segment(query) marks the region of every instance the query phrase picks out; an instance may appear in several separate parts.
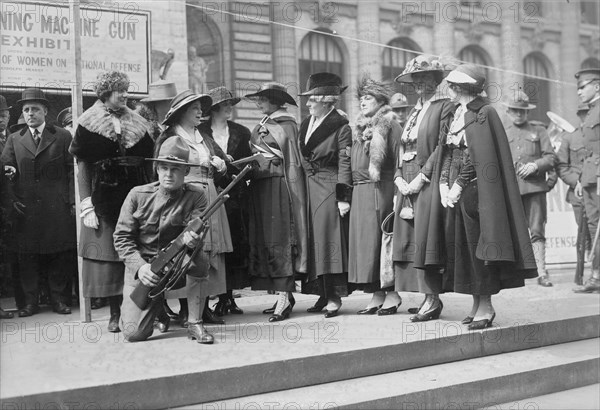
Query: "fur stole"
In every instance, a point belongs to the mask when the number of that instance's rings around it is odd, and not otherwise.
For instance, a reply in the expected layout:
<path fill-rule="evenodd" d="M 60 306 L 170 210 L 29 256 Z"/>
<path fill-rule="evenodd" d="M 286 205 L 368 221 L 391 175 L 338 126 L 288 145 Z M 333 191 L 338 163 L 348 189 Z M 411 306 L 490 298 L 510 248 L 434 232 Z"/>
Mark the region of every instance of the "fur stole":
<path fill-rule="evenodd" d="M 354 143 L 363 145 L 364 152 L 369 156 L 369 175 L 372 181 L 377 182 L 380 180 L 380 174 L 383 163 L 388 155 L 388 137 L 392 128 L 392 122 L 394 117 L 392 109 L 389 105 L 384 105 L 371 117 L 366 117 L 362 114 L 359 115 L 356 125 L 356 132 L 354 138 Z"/>
<path fill-rule="evenodd" d="M 78 124 L 85 128 L 89 131 L 100 135 L 112 141 L 117 142 L 117 134 L 114 126 L 112 117 L 101 100 L 97 100 L 92 106 L 79 117 Z M 135 112 L 126 107 L 123 114 L 119 119 L 121 126 L 121 142 L 126 149 L 130 148 L 138 143 L 150 130 L 151 126 L 145 119 Z"/>

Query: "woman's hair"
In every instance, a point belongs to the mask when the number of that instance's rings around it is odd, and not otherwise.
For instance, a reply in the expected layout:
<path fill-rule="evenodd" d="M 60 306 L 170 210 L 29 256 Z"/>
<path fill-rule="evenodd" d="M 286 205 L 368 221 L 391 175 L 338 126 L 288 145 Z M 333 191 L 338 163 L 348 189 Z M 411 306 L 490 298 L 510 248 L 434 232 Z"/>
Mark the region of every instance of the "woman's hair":
<path fill-rule="evenodd" d="M 338 103 L 340 99 L 340 95 L 313 95 L 313 96 L 308 97 L 313 99 L 314 101 L 319 102 L 333 106 Z"/>
<path fill-rule="evenodd" d="M 129 77 L 125 73 L 117 71 L 108 71 L 99 73 L 93 88 L 100 100 L 104 103 L 109 98 L 113 91 L 127 91 L 129 87 L 130 83 Z"/>

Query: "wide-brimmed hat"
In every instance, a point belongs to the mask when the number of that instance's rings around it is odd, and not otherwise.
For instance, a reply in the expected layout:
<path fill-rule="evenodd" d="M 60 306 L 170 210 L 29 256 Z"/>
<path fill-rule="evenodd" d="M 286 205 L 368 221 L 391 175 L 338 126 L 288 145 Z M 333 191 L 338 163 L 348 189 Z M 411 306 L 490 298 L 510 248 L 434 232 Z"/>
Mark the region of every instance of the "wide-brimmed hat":
<path fill-rule="evenodd" d="M 342 86 L 342 81 L 340 77 L 334 73 L 324 72 L 311 74 L 307 81 L 307 91 L 298 95 L 305 96 L 317 95 L 324 96 L 339 95 L 347 89 L 347 86 Z"/>
<path fill-rule="evenodd" d="M 16 103 L 21 104 L 26 102 L 30 102 L 35 101 L 40 102 L 47 106 L 49 102 L 46 98 L 42 90 L 38 88 L 27 88 L 22 91 L 22 95 L 21 99 Z"/>
<path fill-rule="evenodd" d="M 423 73 L 433 73 L 438 84 L 442 82 L 444 75 L 448 72 L 450 67 L 445 67 L 444 63 L 441 60 L 434 56 L 424 55 L 420 55 L 410 60 L 407 64 L 403 72 L 395 78 L 395 82 L 404 83 L 411 83 L 415 82 L 413 76 L 414 74 Z"/>
<path fill-rule="evenodd" d="M 148 89 L 149 90 L 148 97 L 141 99 L 140 102 L 146 103 L 150 102 L 163 101 L 168 101 L 175 97 L 177 94 L 176 86 L 174 82 L 163 80 L 159 80 L 149 84 Z"/>
<path fill-rule="evenodd" d="M 576 128 L 565 119 L 561 117 L 557 114 L 553 112 L 547 110 L 546 114 L 548 117 L 552 122 L 563 130 L 569 133 L 572 133 Z"/>
<path fill-rule="evenodd" d="M 297 106 L 297 105 L 293 97 L 289 94 L 288 94 L 284 85 L 280 83 L 276 82 L 268 82 L 261 85 L 260 89 L 256 93 L 248 94 L 243 97 L 250 98 L 263 96 L 276 99 L 284 102 L 291 105 Z"/>
<path fill-rule="evenodd" d="M 72 111 L 71 107 L 68 107 L 59 112 L 57 116 L 57 121 L 58 125 L 64 128 L 66 126 L 70 124 L 72 124 Z"/>
<path fill-rule="evenodd" d="M 411 107 L 414 105 L 409 104 L 407 99 L 405 95 L 401 93 L 394 93 L 390 99 L 390 105 L 392 109 L 405 108 Z"/>
<path fill-rule="evenodd" d="M 238 97 L 234 97 L 233 93 L 223 86 L 213 88 L 208 91 L 208 95 L 212 98 L 212 103 L 211 108 L 223 102 L 227 101 L 231 101 L 231 106 L 238 104 L 242 99 Z"/>
<path fill-rule="evenodd" d="M 578 81 L 577 82 L 577 86 L 580 87 L 585 85 L 590 82 L 594 80 L 600 80 L 600 68 L 587 68 L 579 71 L 575 73 L 575 77 Z"/>
<path fill-rule="evenodd" d="M 445 78 L 447 83 L 458 85 L 477 94 L 482 92 L 484 90 L 486 79 L 485 71 L 481 67 L 474 64 L 466 63 L 458 66 L 449 73 Z"/>
<path fill-rule="evenodd" d="M 514 98 L 513 98 L 501 103 L 508 108 L 514 109 L 531 110 L 537 107 L 536 105 L 530 104 L 528 95 L 524 91 L 518 90 Z"/>
<path fill-rule="evenodd" d="M 9 106 L 8 106 L 6 98 L 4 96 L 0 95 L 0 111 L 8 110 L 13 107 Z"/>
<path fill-rule="evenodd" d="M 189 160 L 190 150 L 189 146 L 181 136 L 173 136 L 166 139 L 162 144 L 159 150 L 159 152 L 156 158 L 147 158 L 148 161 L 167 163 L 189 166 L 199 166 L 199 164 L 193 164 L 188 162 Z"/>
<path fill-rule="evenodd" d="M 165 117 L 162 124 L 168 124 L 175 113 L 179 111 L 187 105 L 197 100 L 200 100 L 203 113 L 206 112 L 212 103 L 212 98 L 205 94 L 196 94 L 191 90 L 187 90 L 180 93 L 172 99 L 170 108 Z"/>

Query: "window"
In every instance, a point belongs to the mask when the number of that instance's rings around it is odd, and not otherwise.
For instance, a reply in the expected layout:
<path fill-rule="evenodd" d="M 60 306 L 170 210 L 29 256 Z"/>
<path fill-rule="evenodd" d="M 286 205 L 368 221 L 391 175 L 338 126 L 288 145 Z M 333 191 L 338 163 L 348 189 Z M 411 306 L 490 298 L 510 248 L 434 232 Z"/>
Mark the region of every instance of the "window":
<path fill-rule="evenodd" d="M 345 80 L 343 67 L 344 61 L 341 49 L 333 37 L 329 36 L 329 31 L 323 30 L 323 34 L 312 32 L 307 35 L 302 41 L 300 45 L 299 70 L 300 90 L 304 92 L 304 88 L 310 75 L 319 72 L 330 72 L 336 74 L 342 78 L 343 82 Z M 309 113 L 304 101 L 300 104 L 301 114 L 302 118 L 306 117 Z M 345 110 L 344 98 L 341 98 L 338 107 L 343 110 Z"/>
<path fill-rule="evenodd" d="M 523 91 L 528 95 L 531 104 L 538 106 L 530 111 L 529 118 L 546 122 L 546 112 L 550 110 L 550 86 L 548 81 L 541 78 L 549 78 L 549 73 L 545 62 L 539 54 L 530 54 L 524 58 L 524 71 L 525 75 L 523 83 Z"/>
<path fill-rule="evenodd" d="M 599 18 L 598 1 L 580 1 L 581 13 L 581 22 L 587 24 L 599 25 Z"/>
<path fill-rule="evenodd" d="M 486 57 L 486 53 L 478 46 L 472 46 L 467 46 L 462 49 L 459 54 L 459 60 L 466 62 L 485 66 L 490 65 Z M 489 81 L 489 73 L 488 68 L 484 68 L 486 77 Z"/>
<path fill-rule="evenodd" d="M 394 84 L 395 92 L 400 92 L 405 94 L 410 104 L 416 104 L 417 97 L 414 92 L 413 88 L 407 85 L 394 82 L 395 77 L 402 73 L 408 61 L 418 56 L 421 49 L 411 40 L 407 38 L 397 38 L 388 43 L 389 46 L 399 48 L 404 50 L 389 48 L 384 49 L 382 61 L 382 80 Z M 413 50 L 417 52 L 405 51 L 407 50 Z"/>

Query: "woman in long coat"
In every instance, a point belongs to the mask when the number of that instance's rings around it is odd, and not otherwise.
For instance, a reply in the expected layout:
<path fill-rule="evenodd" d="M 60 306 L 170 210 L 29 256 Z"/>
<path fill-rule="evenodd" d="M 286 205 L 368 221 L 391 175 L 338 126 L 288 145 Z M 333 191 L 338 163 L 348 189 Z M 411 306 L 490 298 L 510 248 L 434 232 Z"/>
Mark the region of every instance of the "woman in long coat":
<path fill-rule="evenodd" d="M 281 83 L 270 82 L 262 85 L 259 91 L 245 96 L 254 99 L 264 116 L 252 132 L 251 139 L 252 153 L 261 153 L 264 159 L 258 162 L 261 168 L 254 170 L 250 186 L 251 197 L 250 206 L 250 270 L 252 289 L 276 291 L 280 294 L 274 308 L 264 310 L 265 314 L 273 313 L 268 320 L 272 322 L 283 320 L 289 317 L 295 302 L 292 294 L 295 290 L 296 274 L 306 274 L 308 267 L 308 250 L 306 208 L 306 190 L 298 143 L 298 128 L 294 117 L 284 108 L 285 104 L 297 105 Z"/>
<path fill-rule="evenodd" d="M 316 313 L 326 308 L 325 317 L 335 317 L 341 305 L 341 297 L 348 295 L 347 283 L 348 261 L 348 225 L 352 184 L 349 153 L 352 143 L 352 132 L 347 119 L 338 113 L 335 107 L 340 95 L 346 88 L 341 86 L 341 79 L 335 74 L 325 72 L 310 75 L 307 86 L 308 91 L 300 95 L 309 97 L 306 104 L 311 114 L 301 123 L 299 141 L 302 157 L 302 165 L 306 175 L 308 203 L 308 217 L 310 252 L 309 266 L 307 282 L 303 289 L 304 293 L 314 293 L 319 295 L 319 299 L 307 312 Z"/>
<path fill-rule="evenodd" d="M 124 265 L 114 248 L 113 241 L 113 234 L 121 206 L 132 187 L 150 182 L 151 171 L 143 160 L 153 156 L 154 142 L 148 133 L 149 123 L 126 106 L 129 77 L 124 73 L 114 71 L 99 74 L 94 88 L 99 98 L 92 107 L 82 114 L 69 151 L 76 157 L 79 171 L 78 178 L 83 223 L 81 227 L 79 254 L 83 257 L 84 289 L 84 297 L 109 297 L 110 312 L 109 331 L 118 332 L 124 280 Z"/>
<path fill-rule="evenodd" d="M 536 277 L 537 271 L 506 133 L 497 113 L 479 94 L 484 90 L 485 74 L 478 66 L 464 63 L 451 72 L 446 79 L 449 84 L 449 94 L 452 102 L 459 104 L 448 130 L 443 135 L 436 153 L 436 173 L 432 181 L 438 188 L 432 194 L 432 212 L 441 206 L 451 209 L 447 216 L 453 224 L 446 221 L 444 232 L 440 232 L 440 225 L 430 224 L 426 232 L 428 246 L 424 253 L 445 257 L 446 268 L 444 274 L 452 275 L 454 292 L 474 295 L 472 310 L 463 321 L 471 330 L 482 329 L 491 325 L 495 317 L 495 311 L 491 302 L 491 296 L 504 289 L 524 286 L 524 279 Z M 448 255 L 440 254 L 439 250 L 448 251 Z M 420 263 L 426 265 L 422 259 Z"/>
<path fill-rule="evenodd" d="M 176 135 L 184 139 L 190 148 L 189 162 L 201 165 L 193 168 L 185 178 L 186 183 L 203 190 L 210 205 L 217 196 L 215 181 L 225 175 L 227 168 L 226 164 L 227 156 L 213 140 L 204 138 L 197 128 L 204 114 L 212 104 L 210 96 L 203 94 L 195 94 L 189 89 L 178 94 L 172 101 L 163 123 L 167 127 L 156 142 L 157 152 L 165 140 Z M 209 219 L 207 232 L 194 270 L 188 271 L 186 290 L 187 288 L 189 324 L 211 323 L 224 324 L 208 307 L 208 296 L 224 293 L 226 289 L 225 254 L 232 251 L 232 244 L 227 217 L 224 207 L 220 207 Z M 193 332 L 197 327 L 191 327 L 187 329 Z M 204 332 L 204 327 L 199 328 Z"/>
<path fill-rule="evenodd" d="M 437 188 L 428 183 L 431 176 L 431 168 L 426 165 L 438 144 L 440 131 L 450 123 L 455 106 L 436 89 L 444 78 L 444 66 L 440 61 L 428 56 L 419 56 L 408 62 L 404 71 L 394 80 L 400 83 L 413 84 L 419 99 L 410 113 L 401 138 L 398 157 L 398 166 L 395 177 L 397 190 L 393 237 L 393 254 L 396 291 L 420 292 L 426 295 L 421 307 L 409 309 L 409 313 L 417 313 L 410 319 L 416 322 L 439 318 L 443 305 L 438 295 L 452 288 L 451 283 L 443 284 L 442 279 L 441 268 L 437 267 L 426 270 L 415 269 L 413 264 L 414 254 L 423 248 L 422 244 L 415 242 L 415 229 L 419 229 L 423 222 L 428 223 L 432 191 Z M 411 206 L 414 211 L 413 217 L 405 218 L 401 209 L 409 210 Z"/>
<path fill-rule="evenodd" d="M 236 304 L 232 293 L 232 289 L 242 289 L 249 286 L 248 267 L 249 246 L 248 239 L 248 216 L 247 203 L 249 199 L 247 185 L 241 182 L 230 191 L 229 198 L 225 204 L 234 251 L 225 255 L 227 292 L 219 295 L 219 300 L 215 307 L 215 312 L 218 316 L 222 316 L 228 312 L 235 314 L 242 314 L 243 312 Z M 201 123 L 198 128 L 201 134 L 205 139 L 214 141 L 226 154 L 230 161 L 238 160 L 252 155 L 250 147 L 250 130 L 242 125 L 230 120 L 233 113 L 233 107 L 241 100 L 224 87 L 218 87 L 207 91 L 212 100 L 209 120 Z M 240 170 L 236 167 L 229 164 L 227 174 L 220 181 L 219 185 L 224 188 Z"/>
<path fill-rule="evenodd" d="M 350 214 L 349 253 L 349 267 L 348 280 L 354 288 L 374 294 L 368 305 L 356 313 L 371 315 L 376 313 L 383 315 L 395 313 L 400 303 L 400 296 L 391 288 L 381 289 L 380 282 L 381 225 L 384 219 L 392 210 L 393 205 L 394 185 L 393 181 L 396 164 L 397 145 L 400 139 L 401 129 L 389 104 L 389 96 L 387 88 L 382 84 L 364 77 L 358 87 L 361 114 L 357 120 L 351 151 L 351 164 L 353 185 L 352 200 L 352 210 Z"/>

